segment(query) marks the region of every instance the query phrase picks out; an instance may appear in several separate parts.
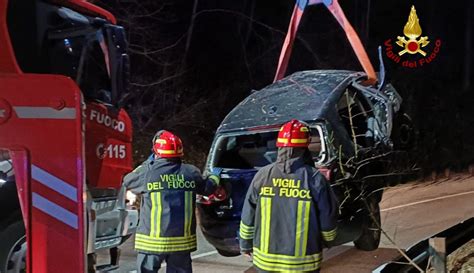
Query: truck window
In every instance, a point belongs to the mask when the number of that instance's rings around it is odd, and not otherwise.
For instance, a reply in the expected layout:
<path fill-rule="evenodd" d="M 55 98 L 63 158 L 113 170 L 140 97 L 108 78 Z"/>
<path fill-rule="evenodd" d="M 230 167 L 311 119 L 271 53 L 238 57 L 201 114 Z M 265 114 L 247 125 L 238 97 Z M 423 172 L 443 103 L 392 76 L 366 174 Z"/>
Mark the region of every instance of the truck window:
<path fill-rule="evenodd" d="M 30 73 L 55 74 L 67 76 L 76 81 L 86 100 L 92 101 L 96 100 L 110 104 L 113 102 L 112 78 L 115 78 L 125 81 L 127 77 L 121 73 L 122 67 L 112 68 L 111 71 L 119 71 L 112 77 L 108 67 L 113 65 L 108 58 L 114 53 L 110 52 L 110 48 L 117 48 L 107 44 L 110 40 L 107 32 L 104 27 L 97 26 L 92 23 L 95 18 L 85 16 L 73 10 L 42 1 L 19 0 L 8 2 L 8 26 L 11 40 L 18 63 L 23 72 Z M 114 99 L 117 100 L 120 94 L 116 94 Z M 115 37 L 120 40 L 125 37 Z"/>
<path fill-rule="evenodd" d="M 111 81 L 109 75 L 105 56 L 98 39 L 94 38 L 82 36 L 60 39 L 50 40 L 51 45 L 49 48 L 50 63 L 51 73 L 58 74 L 62 74 L 71 77 L 78 84 L 86 99 L 91 100 L 97 100 L 111 104 Z"/>

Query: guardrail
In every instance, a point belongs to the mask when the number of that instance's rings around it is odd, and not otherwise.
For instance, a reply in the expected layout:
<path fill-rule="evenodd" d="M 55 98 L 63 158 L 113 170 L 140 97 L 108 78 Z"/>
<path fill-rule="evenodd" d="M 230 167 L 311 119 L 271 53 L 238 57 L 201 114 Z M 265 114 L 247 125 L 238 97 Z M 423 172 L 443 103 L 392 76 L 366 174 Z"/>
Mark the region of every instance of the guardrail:
<path fill-rule="evenodd" d="M 447 229 L 426 239 L 421 241 L 410 247 L 406 251 L 407 256 L 421 268 L 427 268 L 429 260 L 432 265 L 433 265 L 433 260 L 442 259 L 443 255 L 447 255 L 451 253 L 473 238 L 474 238 L 474 217 L 473 217 Z M 405 273 L 420 272 L 402 256 L 400 256 L 392 261 L 382 265 L 371 272 L 376 273 L 384 273 L 401 272 Z M 445 244 L 445 252 L 441 251 L 436 247 L 430 246 L 430 238 L 444 238 Z M 437 272 L 445 272 L 441 270 L 445 265 L 438 266 Z M 433 245 L 436 245 L 435 240 L 431 240 Z M 433 257 L 430 261 L 430 256 Z"/>

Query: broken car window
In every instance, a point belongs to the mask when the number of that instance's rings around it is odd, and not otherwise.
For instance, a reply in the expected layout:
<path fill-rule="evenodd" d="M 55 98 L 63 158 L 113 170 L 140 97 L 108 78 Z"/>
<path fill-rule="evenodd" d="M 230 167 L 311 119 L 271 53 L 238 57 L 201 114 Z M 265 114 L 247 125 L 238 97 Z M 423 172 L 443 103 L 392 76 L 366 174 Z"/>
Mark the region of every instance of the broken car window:
<path fill-rule="evenodd" d="M 356 145 L 364 147 L 369 147 L 373 145 L 373 134 L 369 128 L 373 128 L 373 126 L 369 126 L 373 119 L 373 111 L 369 104 L 361 98 L 360 100 L 358 93 L 348 88 L 341 97 L 337 105 L 337 111 L 346 131 L 350 138 L 354 143 Z"/>
<path fill-rule="evenodd" d="M 277 155 L 276 139 L 279 131 L 271 131 L 269 132 L 249 132 L 248 134 L 230 135 L 225 135 L 218 138 L 216 148 L 213 155 L 212 165 L 217 167 L 233 169 L 247 169 L 260 168 L 276 161 Z M 315 162 L 322 161 L 325 149 L 325 145 L 321 141 L 320 130 L 311 127 L 311 135 L 309 149 Z"/>

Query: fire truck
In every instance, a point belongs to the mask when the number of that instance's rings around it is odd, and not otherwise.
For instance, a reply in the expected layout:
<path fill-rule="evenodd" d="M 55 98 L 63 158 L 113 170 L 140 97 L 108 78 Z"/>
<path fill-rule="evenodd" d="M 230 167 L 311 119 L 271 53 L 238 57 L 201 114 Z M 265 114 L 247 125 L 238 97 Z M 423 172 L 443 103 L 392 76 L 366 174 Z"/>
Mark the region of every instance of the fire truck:
<path fill-rule="evenodd" d="M 111 13 L 83 0 L 0 0 L 0 273 L 31 272 L 38 273 L 107 271 L 118 267 L 119 253 L 118 247 L 134 233 L 138 222 L 138 212 L 127 207 L 121 183 L 124 174 L 132 170 L 132 128 L 131 119 L 123 108 L 121 100 L 128 89 L 129 64 L 125 34 Z M 96 251 L 106 249 L 110 255 L 110 264 L 96 265 Z"/>

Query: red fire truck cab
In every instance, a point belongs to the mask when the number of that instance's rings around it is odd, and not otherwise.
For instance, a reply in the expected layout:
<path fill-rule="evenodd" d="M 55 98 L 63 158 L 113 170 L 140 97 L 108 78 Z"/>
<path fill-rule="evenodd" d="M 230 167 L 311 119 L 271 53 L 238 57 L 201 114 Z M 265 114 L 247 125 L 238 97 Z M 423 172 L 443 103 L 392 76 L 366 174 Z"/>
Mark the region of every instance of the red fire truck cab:
<path fill-rule="evenodd" d="M 127 209 L 121 183 L 124 174 L 132 170 L 132 126 L 130 118 L 121 105 L 121 99 L 128 90 L 128 73 L 129 63 L 126 51 L 127 45 L 123 28 L 116 25 L 116 21 L 112 14 L 83 0 L 0 0 L 0 273 L 33 272 L 38 273 L 102 271 L 118 267 L 118 247 L 135 231 L 138 221 L 137 210 Z M 95 265 L 94 253 L 101 249 L 110 249 L 111 263 L 100 268 Z"/>

